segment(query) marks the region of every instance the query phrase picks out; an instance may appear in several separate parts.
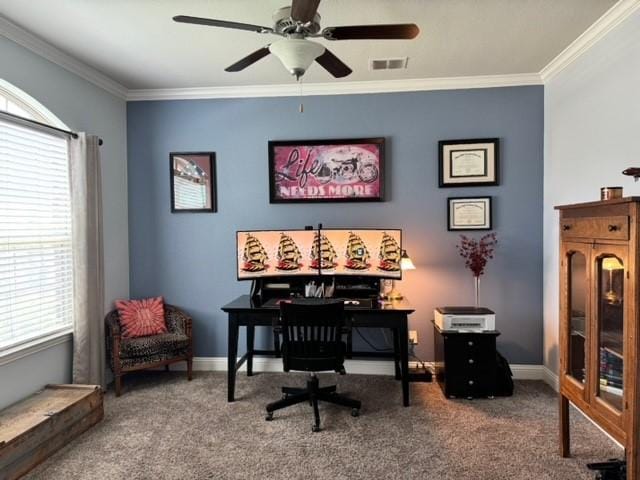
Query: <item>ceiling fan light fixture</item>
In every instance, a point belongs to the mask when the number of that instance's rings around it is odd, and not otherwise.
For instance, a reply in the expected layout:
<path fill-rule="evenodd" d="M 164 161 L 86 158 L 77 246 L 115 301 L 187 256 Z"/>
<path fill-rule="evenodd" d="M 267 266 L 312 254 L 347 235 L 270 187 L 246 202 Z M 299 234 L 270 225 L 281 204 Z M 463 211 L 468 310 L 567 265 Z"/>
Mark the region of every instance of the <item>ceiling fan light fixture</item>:
<path fill-rule="evenodd" d="M 303 75 L 316 58 L 324 53 L 325 47 L 317 43 L 305 39 L 287 38 L 273 43 L 269 47 L 270 52 L 277 56 L 288 71 L 298 79 Z"/>

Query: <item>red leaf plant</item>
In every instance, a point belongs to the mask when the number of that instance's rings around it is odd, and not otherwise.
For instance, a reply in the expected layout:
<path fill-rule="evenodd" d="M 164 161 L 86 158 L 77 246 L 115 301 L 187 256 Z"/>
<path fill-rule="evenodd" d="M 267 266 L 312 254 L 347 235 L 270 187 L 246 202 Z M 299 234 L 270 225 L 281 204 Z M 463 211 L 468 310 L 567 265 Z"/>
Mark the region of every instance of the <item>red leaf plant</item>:
<path fill-rule="evenodd" d="M 473 272 L 474 278 L 483 275 L 488 260 L 494 258 L 494 252 L 497 241 L 495 232 L 482 236 L 479 241 L 474 238 L 470 238 L 464 235 L 460 235 L 460 241 L 456 246 L 458 252 L 465 260 L 465 266 Z"/>

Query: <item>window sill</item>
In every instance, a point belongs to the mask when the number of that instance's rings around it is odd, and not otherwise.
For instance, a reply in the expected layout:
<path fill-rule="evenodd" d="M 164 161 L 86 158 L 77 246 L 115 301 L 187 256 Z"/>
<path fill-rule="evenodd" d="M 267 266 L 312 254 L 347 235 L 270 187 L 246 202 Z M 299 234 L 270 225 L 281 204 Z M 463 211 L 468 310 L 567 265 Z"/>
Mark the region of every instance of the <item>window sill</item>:
<path fill-rule="evenodd" d="M 13 362 L 19 359 L 63 343 L 71 342 L 73 337 L 72 329 L 71 329 L 55 333 L 17 346 L 0 353 L 0 366 Z"/>

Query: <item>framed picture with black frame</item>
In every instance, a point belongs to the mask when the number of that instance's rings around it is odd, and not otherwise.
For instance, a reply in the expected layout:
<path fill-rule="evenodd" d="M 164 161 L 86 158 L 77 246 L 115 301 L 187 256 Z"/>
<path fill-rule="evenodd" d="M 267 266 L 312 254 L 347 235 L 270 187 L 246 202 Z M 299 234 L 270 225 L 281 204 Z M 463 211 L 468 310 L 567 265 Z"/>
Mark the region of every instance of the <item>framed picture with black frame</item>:
<path fill-rule="evenodd" d="M 485 138 L 483 139 L 453 140 L 444 140 L 439 142 L 439 187 L 493 186 L 499 184 L 499 138 Z"/>
<path fill-rule="evenodd" d="M 493 228 L 492 223 L 492 196 L 483 196 L 481 197 L 449 197 L 447 200 L 448 205 L 447 212 L 447 226 L 449 231 L 491 230 Z"/>
<path fill-rule="evenodd" d="M 288 140 L 268 141 L 269 159 L 269 181 L 270 203 L 370 202 L 384 202 L 384 191 L 385 139 L 381 137 L 372 138 L 303 140 Z"/>
<path fill-rule="evenodd" d="M 170 157 L 170 181 L 171 213 L 212 213 L 217 211 L 216 192 L 216 168 L 214 152 L 171 152 Z"/>

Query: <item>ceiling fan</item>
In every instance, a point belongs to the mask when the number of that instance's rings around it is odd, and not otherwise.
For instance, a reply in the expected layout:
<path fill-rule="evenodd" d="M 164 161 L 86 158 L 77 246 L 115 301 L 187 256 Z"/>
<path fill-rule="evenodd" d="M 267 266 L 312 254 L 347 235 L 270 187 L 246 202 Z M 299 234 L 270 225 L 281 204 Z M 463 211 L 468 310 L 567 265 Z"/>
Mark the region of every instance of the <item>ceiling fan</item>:
<path fill-rule="evenodd" d="M 237 72 L 243 70 L 271 53 L 277 56 L 289 72 L 298 79 L 305 73 L 314 60 L 336 78 L 346 77 L 353 71 L 330 51 L 320 44 L 307 39 L 310 38 L 323 38 L 327 40 L 361 40 L 414 39 L 420 31 L 416 24 L 393 24 L 325 27 L 321 31 L 320 16 L 317 12 L 320 0 L 292 0 L 291 6 L 280 8 L 273 15 L 274 26 L 270 27 L 213 19 L 180 15 L 172 18 L 176 22 L 252 31 L 257 33 L 278 35 L 284 38 L 266 46 L 252 53 L 225 69 L 228 72 Z"/>

